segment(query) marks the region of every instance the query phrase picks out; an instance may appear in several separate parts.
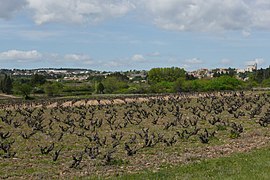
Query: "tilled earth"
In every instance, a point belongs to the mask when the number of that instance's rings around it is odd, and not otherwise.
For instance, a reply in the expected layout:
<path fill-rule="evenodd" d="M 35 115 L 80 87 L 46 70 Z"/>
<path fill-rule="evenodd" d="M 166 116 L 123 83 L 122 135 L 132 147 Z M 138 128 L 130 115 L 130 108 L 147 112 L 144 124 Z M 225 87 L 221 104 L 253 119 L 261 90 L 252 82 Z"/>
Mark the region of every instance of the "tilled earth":
<path fill-rule="evenodd" d="M 269 146 L 270 134 L 269 129 L 270 119 L 270 100 L 268 94 L 246 94 L 242 93 L 225 93 L 197 95 L 178 95 L 100 100 L 78 100 L 62 102 L 45 102 L 39 105 L 19 104 L 12 104 L 3 107 L 0 113 L 0 161 L 0 177 L 11 179 L 51 179 L 100 176 L 104 178 L 127 173 L 134 173 L 146 170 L 156 171 L 165 166 L 171 166 L 199 161 L 204 159 L 228 156 L 234 153 L 251 151 L 255 149 Z"/>

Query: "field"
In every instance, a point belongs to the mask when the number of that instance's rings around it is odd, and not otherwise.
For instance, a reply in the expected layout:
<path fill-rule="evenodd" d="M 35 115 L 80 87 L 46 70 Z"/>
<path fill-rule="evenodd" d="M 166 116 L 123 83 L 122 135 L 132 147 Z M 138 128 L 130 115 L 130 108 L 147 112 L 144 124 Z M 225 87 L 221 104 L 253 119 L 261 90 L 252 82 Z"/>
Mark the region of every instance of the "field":
<path fill-rule="evenodd" d="M 204 180 L 212 179 L 216 180 L 218 179 L 222 180 L 227 179 L 233 179 L 242 180 L 253 179 L 268 180 L 270 175 L 269 169 L 270 167 L 269 147 L 265 148 L 246 153 L 237 153 L 232 155 L 228 157 L 224 157 L 212 159 L 203 160 L 198 162 L 170 167 L 165 166 L 161 170 L 157 172 L 147 171 L 136 174 L 130 174 L 119 177 L 116 179 L 122 179 L 135 180 L 139 179 L 143 180 L 150 179 L 187 179 Z"/>
<path fill-rule="evenodd" d="M 80 99 L 68 100 L 48 100 L 41 102 L 17 102 L 1 104 L 0 121 L 0 153 L 1 165 L 0 178 L 46 179 L 73 178 L 77 177 L 88 178 L 114 178 L 122 176 L 128 178 L 142 178 L 143 174 L 137 176 L 134 174 L 146 171 L 150 172 L 149 178 L 158 178 L 155 173 L 161 173 L 160 178 L 165 178 L 161 175 L 167 167 L 173 168 L 181 165 L 182 169 L 190 166 L 188 164 L 198 163 L 203 160 L 229 156 L 233 159 L 238 156 L 230 156 L 235 153 L 245 153 L 260 148 L 268 148 L 270 136 L 269 128 L 270 120 L 270 95 L 265 93 L 224 92 L 220 93 L 188 94 L 163 95 L 138 97 L 124 97 L 110 98 L 106 100 Z M 195 165 L 194 170 L 203 166 L 213 166 L 211 159 L 209 164 L 203 161 L 201 165 Z M 165 171 L 172 172 L 170 178 L 176 178 L 175 174 L 181 169 Z"/>

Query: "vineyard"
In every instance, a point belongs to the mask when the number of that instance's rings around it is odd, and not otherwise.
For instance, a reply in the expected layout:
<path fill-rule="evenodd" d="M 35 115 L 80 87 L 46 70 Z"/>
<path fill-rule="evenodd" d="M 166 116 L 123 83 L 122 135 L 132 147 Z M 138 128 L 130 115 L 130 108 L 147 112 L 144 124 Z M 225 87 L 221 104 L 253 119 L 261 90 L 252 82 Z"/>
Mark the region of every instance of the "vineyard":
<path fill-rule="evenodd" d="M 112 177 L 127 173 L 135 173 L 146 169 L 157 171 L 164 166 L 182 164 L 197 161 L 201 159 L 230 155 L 234 152 L 243 152 L 269 145 L 270 135 L 269 129 L 270 121 L 270 95 L 266 94 L 239 92 L 222 92 L 218 93 L 161 95 L 138 97 L 122 97 L 99 100 L 84 99 L 80 100 L 46 100 L 42 102 L 10 102 L 0 105 L 0 178 L 44 178 L 49 179 L 83 177 Z"/>

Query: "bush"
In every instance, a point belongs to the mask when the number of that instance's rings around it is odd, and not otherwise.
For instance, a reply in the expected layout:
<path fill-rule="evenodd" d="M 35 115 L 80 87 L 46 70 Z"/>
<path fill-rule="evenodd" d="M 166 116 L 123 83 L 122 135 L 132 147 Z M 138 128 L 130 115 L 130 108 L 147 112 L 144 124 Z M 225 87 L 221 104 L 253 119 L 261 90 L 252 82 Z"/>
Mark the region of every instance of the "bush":
<path fill-rule="evenodd" d="M 203 91 L 207 91 L 207 87 L 208 87 L 210 82 L 211 81 L 202 79 L 200 80 L 185 81 L 183 84 L 183 91 L 188 92 L 194 92 Z"/>
<path fill-rule="evenodd" d="M 151 84 L 153 84 L 165 81 L 166 82 L 174 82 L 179 78 L 183 77 L 184 79 L 186 76 L 186 71 L 183 69 L 175 67 L 170 67 L 172 68 L 155 68 L 151 69 L 148 73 L 148 79 Z"/>
<path fill-rule="evenodd" d="M 174 84 L 173 82 L 169 82 L 164 81 L 154 84 L 151 85 L 150 89 L 152 93 L 173 93 L 174 91 Z"/>
<path fill-rule="evenodd" d="M 102 82 L 105 88 L 105 93 L 112 94 L 110 93 L 115 93 L 120 90 L 123 89 L 127 89 L 129 87 L 127 82 L 123 81 L 120 81 L 118 78 L 114 77 L 108 77 Z"/>
<path fill-rule="evenodd" d="M 239 80 L 233 77 L 227 76 L 222 76 L 220 77 L 211 79 L 209 85 L 207 89 L 209 91 L 226 90 L 236 90 L 243 89 L 243 85 L 242 81 Z"/>
<path fill-rule="evenodd" d="M 54 83 L 47 83 L 45 86 L 45 93 L 50 97 L 58 95 L 60 95 L 61 92 L 63 88 L 63 85 L 62 84 L 57 82 L 52 82 Z"/>
<path fill-rule="evenodd" d="M 244 83 L 241 81 L 233 77 L 227 76 L 222 76 L 220 77 L 219 77 L 211 79 L 202 79 L 187 81 L 179 80 L 175 82 L 175 85 L 176 89 L 180 89 L 185 92 L 200 92 L 211 91 L 230 90 L 236 90 L 243 89 L 244 87 Z"/>
<path fill-rule="evenodd" d="M 80 92 L 93 92 L 93 88 L 89 85 L 82 85 L 78 86 L 72 85 L 68 85 L 70 86 L 64 86 L 63 88 L 63 92 L 69 93 L 77 91 Z"/>
<path fill-rule="evenodd" d="M 270 78 L 268 79 L 263 80 L 262 85 L 264 87 L 270 87 Z"/>

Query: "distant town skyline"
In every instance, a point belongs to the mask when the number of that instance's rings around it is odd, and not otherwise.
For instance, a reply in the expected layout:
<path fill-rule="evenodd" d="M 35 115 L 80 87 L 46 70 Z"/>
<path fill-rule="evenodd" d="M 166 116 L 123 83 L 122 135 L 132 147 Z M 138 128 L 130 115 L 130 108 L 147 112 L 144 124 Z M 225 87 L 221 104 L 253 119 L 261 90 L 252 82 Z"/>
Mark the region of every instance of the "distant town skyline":
<path fill-rule="evenodd" d="M 270 66 L 270 18 L 270 1 L 260 0 L 230 0 L 226 1 L 216 0 L 193 0 L 189 1 L 183 0 L 149 0 L 145 1 L 139 0 L 56 0 L 52 1 L 34 0 L 0 0 L 0 69 L 5 68 L 11 69 L 54 68 L 84 68 L 103 71 L 122 71 L 135 69 L 142 70 L 148 70 L 155 67 L 181 67 L 189 71 L 205 68 L 212 69 L 229 67 L 243 69 L 248 65 L 258 64 L 258 68 L 264 68 Z"/>
<path fill-rule="evenodd" d="M 135 80 L 137 82 L 146 82 L 147 78 L 148 71 L 142 70 L 118 71 L 119 72 L 107 71 L 97 71 L 92 69 L 88 69 L 56 68 L 39 68 L 37 69 L 0 69 L 0 73 L 7 74 L 12 76 L 27 77 L 37 74 L 54 79 L 59 79 L 63 78 L 63 80 L 76 80 L 80 81 L 89 80 L 90 77 L 95 77 L 99 76 L 100 77 L 102 76 L 106 78 L 107 76 L 115 73 L 117 74 L 119 73 L 124 75 L 131 80 Z M 185 72 L 192 77 L 199 79 L 206 78 L 211 78 L 218 77 L 224 75 L 232 75 L 239 79 L 246 81 L 249 77 L 246 74 L 257 70 L 257 65 L 256 63 L 252 65 L 248 65 L 245 69 L 229 68 L 225 68 L 205 69 L 203 68 L 192 71 Z"/>

